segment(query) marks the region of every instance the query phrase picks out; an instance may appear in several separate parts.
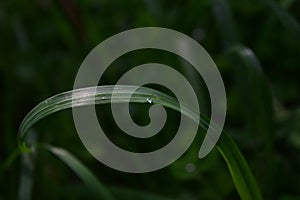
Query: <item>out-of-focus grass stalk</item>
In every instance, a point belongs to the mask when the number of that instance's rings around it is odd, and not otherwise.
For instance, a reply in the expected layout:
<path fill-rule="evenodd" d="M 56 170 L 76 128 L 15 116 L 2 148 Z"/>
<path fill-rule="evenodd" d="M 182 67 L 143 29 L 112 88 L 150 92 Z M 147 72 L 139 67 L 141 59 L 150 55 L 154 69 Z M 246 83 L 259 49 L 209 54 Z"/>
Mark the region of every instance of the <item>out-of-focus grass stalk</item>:
<path fill-rule="evenodd" d="M 225 47 L 229 48 L 240 43 L 240 40 L 238 34 L 236 30 L 236 26 L 234 21 L 230 7 L 227 2 L 226 0 L 212 0 L 212 8 L 215 15 L 217 26 L 218 24 L 218 29 L 220 32 L 219 36 L 220 34 L 223 38 L 223 42 L 225 45 Z"/>
<path fill-rule="evenodd" d="M 32 145 L 31 151 L 26 153 L 21 154 L 21 173 L 19 179 L 18 199 L 21 200 L 28 200 L 32 199 L 32 189 L 35 166 L 36 154 L 36 147 Z M 36 143 L 36 137 L 37 137 L 36 133 L 32 131 L 32 132 L 27 139 L 30 144 L 35 143 Z"/>

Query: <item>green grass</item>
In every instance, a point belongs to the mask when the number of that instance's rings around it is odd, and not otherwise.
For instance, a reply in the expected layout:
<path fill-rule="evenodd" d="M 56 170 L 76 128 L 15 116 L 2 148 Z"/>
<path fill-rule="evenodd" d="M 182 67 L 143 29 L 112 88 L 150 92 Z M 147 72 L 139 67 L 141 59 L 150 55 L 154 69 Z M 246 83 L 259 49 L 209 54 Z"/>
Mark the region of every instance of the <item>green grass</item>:
<path fill-rule="evenodd" d="M 36 144 L 28 144 L 26 137 L 27 131 L 36 123 L 40 120 L 52 114 L 61 110 L 74 107 L 91 105 L 95 104 L 116 103 L 121 103 L 126 102 L 126 99 L 131 96 L 130 101 L 134 103 L 140 103 L 149 104 L 148 99 L 151 98 L 153 104 L 157 104 L 174 109 L 189 117 L 201 126 L 206 132 L 208 129 L 209 120 L 205 117 L 200 117 L 200 113 L 195 113 L 194 109 L 187 106 L 185 107 L 180 107 L 177 100 L 163 93 L 152 89 L 141 87 L 133 94 L 130 93 L 135 86 L 127 86 L 118 85 L 114 86 L 99 86 L 95 88 L 83 88 L 62 93 L 49 98 L 45 100 L 35 107 L 24 119 L 20 127 L 18 138 L 19 148 L 25 153 L 30 151 L 30 149 L 35 148 Z M 231 138 L 224 132 L 217 145 L 219 150 L 221 153 L 227 164 L 236 187 L 240 195 L 241 199 L 249 200 L 252 199 L 263 199 L 253 176 L 244 158 Z M 79 175 L 82 180 L 92 189 L 99 192 L 99 198 L 108 199 L 112 199 L 103 191 L 105 191 L 97 181 L 97 179 L 77 160 L 63 149 L 51 147 L 45 147 L 51 152 L 57 156 Z M 213 130 L 218 129 L 215 126 Z M 95 95 L 95 99 L 91 98 Z M 114 96 L 111 95 L 114 91 Z"/>
<path fill-rule="evenodd" d="M 133 0 L 123 1 L 37 1 L 3 0 L 0 4 L 0 88 L 2 92 L 0 100 L 0 199 L 100 199 L 239 199 L 257 199 L 261 198 L 273 200 L 299 199 L 300 177 L 299 168 L 300 164 L 299 85 L 300 48 L 299 1 L 291 0 L 236 1 L 232 0 L 194 0 L 166 2 L 154 0 L 137 1 Z M 219 141 L 217 148 L 204 159 L 198 159 L 197 153 L 207 126 L 206 116 L 185 112 L 193 120 L 200 121 L 199 136 L 185 154 L 170 166 L 156 172 L 138 175 L 117 172 L 102 165 L 89 155 L 76 135 L 68 103 L 56 104 L 65 98 L 59 95 L 52 99 L 57 107 L 46 107 L 43 103 L 36 107 L 44 99 L 72 88 L 77 69 L 84 58 L 92 48 L 110 36 L 125 30 L 145 26 L 157 26 L 174 29 L 195 38 L 209 53 L 216 63 L 225 82 L 228 106 L 225 131 Z M 209 117 L 209 98 L 202 80 L 189 65 L 176 57 L 163 52 L 141 51 L 126 55 L 114 62 L 98 85 L 113 85 L 121 74 L 120 69 L 128 70 L 130 67 L 154 61 L 171 66 L 184 74 L 191 83 L 197 94 L 201 111 Z M 179 114 L 177 105 L 164 102 L 156 102 L 168 107 L 168 120 L 165 129 L 159 136 L 145 142 L 126 137 L 117 128 L 111 119 L 110 107 L 107 102 L 99 102 L 96 108 L 112 140 L 132 149 L 142 149 L 168 142 L 176 128 L 176 120 Z M 148 121 L 146 113 L 149 106 L 142 95 L 133 115 L 133 120 L 142 124 Z M 21 134 L 17 136 L 19 125 L 24 117 L 34 106 L 36 111 L 28 115 L 21 127 Z M 194 166 L 196 170 L 189 173 L 186 169 L 187 164 Z M 27 153 L 25 144 L 34 146 Z M 17 137 L 21 147 L 16 143 Z"/>

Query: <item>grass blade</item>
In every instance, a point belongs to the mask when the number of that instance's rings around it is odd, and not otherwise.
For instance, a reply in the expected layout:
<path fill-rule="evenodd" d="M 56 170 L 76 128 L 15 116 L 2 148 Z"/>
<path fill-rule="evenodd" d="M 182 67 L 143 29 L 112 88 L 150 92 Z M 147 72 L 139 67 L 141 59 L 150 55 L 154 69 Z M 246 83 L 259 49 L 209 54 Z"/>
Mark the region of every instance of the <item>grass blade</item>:
<path fill-rule="evenodd" d="M 241 198 L 244 200 L 259 200 L 263 199 L 256 184 L 255 178 L 254 177 L 244 158 L 236 145 L 233 141 L 227 134 L 223 133 L 223 134 L 219 141 L 218 140 L 218 145 L 217 147 L 220 153 L 221 153 L 227 164 L 231 174 L 236 187 L 237 188 Z"/>
<path fill-rule="evenodd" d="M 198 123 L 200 118 L 199 114 L 194 111 L 193 109 L 186 105 L 181 110 L 178 102 L 171 97 L 161 92 L 149 88 L 141 87 L 135 91 L 135 93 L 131 96 L 132 91 L 137 87 L 133 86 L 118 85 L 117 87 L 114 85 L 110 85 L 106 86 L 102 86 L 85 88 L 69 91 L 51 97 L 45 100 L 39 104 L 26 115 L 21 124 L 19 129 L 18 140 L 18 145 L 22 151 L 31 151 L 26 144 L 25 137 L 30 127 L 31 127 L 41 119 L 58 111 L 73 107 L 77 107 L 81 106 L 98 104 L 117 103 L 122 103 L 127 102 L 129 97 L 131 97 L 130 101 L 136 103 L 148 103 L 148 99 L 151 98 L 153 103 L 162 105 L 181 112 L 189 117 Z M 202 120 L 200 121 L 203 122 L 199 124 L 206 128 L 208 127 L 207 121 Z M 114 90 L 115 95 L 113 99 L 111 96 Z"/>
<path fill-rule="evenodd" d="M 239 83 L 239 92 L 242 98 L 241 102 L 246 115 L 246 127 L 248 139 L 247 140 L 249 148 L 250 146 L 256 145 L 249 143 L 250 139 L 256 136 L 258 138 L 264 137 L 263 138 L 265 149 L 265 155 L 262 157 L 266 159 L 266 164 L 264 170 L 266 177 L 265 183 L 268 196 L 271 200 L 272 191 L 271 190 L 273 182 L 272 178 L 273 174 L 272 166 L 273 166 L 273 128 L 273 101 L 271 91 L 263 73 L 260 63 L 253 52 L 249 49 L 240 45 L 232 47 L 229 51 L 234 65 L 236 76 Z"/>
<path fill-rule="evenodd" d="M 21 152 L 20 149 L 19 150 L 18 148 L 14 150 L 7 158 L 4 163 L 0 165 L 0 175 L 2 175 L 7 169 L 9 169 L 13 163 L 19 156 Z M 1 178 L 3 176 L 0 176 L 0 177 Z"/>
<path fill-rule="evenodd" d="M 112 200 L 114 199 L 107 189 L 99 182 L 94 174 L 84 165 L 74 156 L 71 153 L 64 149 L 48 145 L 41 146 L 50 152 L 60 159 L 62 161 L 78 175 L 82 180 L 91 190 L 94 193 L 95 197 L 106 200 Z"/>
<path fill-rule="evenodd" d="M 271 149 L 272 145 L 272 140 L 271 135 L 273 116 L 273 103 L 271 91 L 267 82 L 264 76 L 262 68 L 257 58 L 251 49 L 239 45 L 233 47 L 229 50 L 232 59 L 232 63 L 234 63 L 236 75 L 240 84 L 240 92 L 242 96 L 247 98 L 243 99 L 248 116 L 249 130 L 259 135 L 264 135 L 265 137 L 266 146 Z M 258 112 L 260 117 L 258 118 L 256 117 Z"/>
<path fill-rule="evenodd" d="M 197 113 L 191 108 L 187 106 L 179 107 L 179 103 L 172 97 L 153 89 L 141 87 L 132 94 L 131 95 L 132 88 L 136 88 L 136 86 L 126 86 L 118 85 L 116 86 L 100 86 L 89 88 L 84 88 L 66 92 L 54 96 L 47 99 L 38 105 L 31 111 L 30 111 L 21 124 L 18 136 L 18 142 L 19 146 L 22 151 L 28 151 L 31 146 L 27 144 L 26 137 L 26 133 L 30 127 L 31 127 L 39 120 L 51 114 L 64 109 L 70 108 L 73 106 L 82 106 L 98 104 L 113 103 L 119 103 L 126 102 L 129 96 L 131 96 L 130 102 L 141 103 L 147 103 L 147 99 L 151 98 L 154 104 L 159 104 L 172 109 L 176 110 L 189 117 L 200 125 L 203 129 L 207 130 L 208 128 L 209 120 Z M 254 178 L 245 160 L 239 150 L 229 136 L 224 132 L 218 142 L 218 148 L 225 160 L 229 168 L 236 187 L 242 199 L 248 200 L 249 199 L 262 199 Z M 54 152 L 71 167 L 73 163 L 74 159 L 67 154 L 56 149 Z M 75 166 L 78 166 L 78 162 L 75 161 Z M 110 95 L 114 92 L 114 98 Z"/>
<path fill-rule="evenodd" d="M 35 152 L 33 151 L 31 152 L 25 153 L 21 155 L 21 173 L 19 185 L 18 198 L 20 200 L 28 200 L 32 199 L 32 194 L 33 175 L 35 159 Z"/>
<path fill-rule="evenodd" d="M 21 200 L 28 200 L 32 199 L 32 189 L 34 173 L 35 168 L 36 152 L 36 148 L 34 145 L 29 152 L 21 154 L 21 172 L 19 184 L 18 199 Z M 36 142 L 37 138 L 36 139 L 37 136 L 35 132 L 31 131 L 31 133 L 28 138 L 28 142 L 31 144 Z"/>
<path fill-rule="evenodd" d="M 267 161 L 266 170 L 267 177 L 265 181 L 266 188 L 269 198 L 271 194 L 272 183 L 272 153 L 273 145 L 272 134 L 273 112 L 273 103 L 271 91 L 264 76 L 262 68 L 259 61 L 253 52 L 249 49 L 242 46 L 238 39 L 234 19 L 230 10 L 227 0 L 214 0 L 213 3 L 214 12 L 217 20 L 219 29 L 223 31 L 222 38 L 225 44 L 229 44 L 225 48 L 226 52 L 230 55 L 232 61 L 233 71 L 236 75 L 239 84 L 239 92 L 241 95 L 242 109 L 245 111 L 247 136 L 253 138 L 253 132 L 259 137 L 264 136 L 265 150 L 266 154 L 265 157 Z M 251 140 L 247 139 L 247 145 L 252 146 L 249 142 Z M 268 2 L 272 0 L 264 0 Z M 259 117 L 257 117 L 259 113 Z"/>

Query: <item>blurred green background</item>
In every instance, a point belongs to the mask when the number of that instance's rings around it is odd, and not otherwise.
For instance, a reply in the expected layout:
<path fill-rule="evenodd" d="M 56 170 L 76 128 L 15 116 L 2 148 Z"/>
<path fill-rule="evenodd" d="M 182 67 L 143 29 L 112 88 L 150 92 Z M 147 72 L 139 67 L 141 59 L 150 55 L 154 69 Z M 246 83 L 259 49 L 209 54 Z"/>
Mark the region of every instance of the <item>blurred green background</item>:
<path fill-rule="evenodd" d="M 26 114 L 36 105 L 47 97 L 72 89 L 77 70 L 85 57 L 95 46 L 107 38 L 122 31 L 138 27 L 151 26 L 165 27 L 179 31 L 195 39 L 206 49 L 218 66 L 226 86 L 228 105 L 225 129 L 235 140 L 253 171 L 265 199 L 295 200 L 300 198 L 300 58 L 300 1 L 292 0 L 271 1 L 247 0 L 178 0 L 170 1 L 148 0 L 129 0 L 125 1 L 91 0 L 37 0 L 33 1 L 1 0 L 0 5 L 0 114 L 1 143 L 0 148 L 0 199 L 16 199 L 20 193 L 19 189 L 22 167 L 19 157 L 7 165 L 7 160 L 17 147 L 16 139 L 19 125 Z M 201 140 L 197 138 L 185 154 L 170 166 L 155 172 L 143 174 L 128 174 L 111 169 L 95 160 L 85 149 L 77 136 L 70 109 L 52 115 L 41 121 L 32 129 L 40 141 L 65 148 L 82 161 L 97 177 L 116 199 L 240 199 L 226 165 L 218 152 L 214 150 L 204 159 L 197 158 Z M 38 151 L 34 163 L 32 193 L 32 199 L 89 199 L 93 197 L 89 190 L 75 174 L 57 158 L 45 151 Z M 99 116 L 107 134 L 116 144 L 134 151 L 147 151 L 159 148 L 171 140 L 178 127 L 179 114 L 168 109 L 168 121 L 162 132 L 146 142 L 127 136 L 117 128 L 112 118 L 109 105 L 96 106 Z M 114 62 L 99 84 L 114 84 L 123 73 L 130 68 L 139 64 L 150 62 L 167 64 L 181 71 L 186 63 L 170 53 L 156 50 L 140 50 L 126 54 Z M 201 110 L 209 116 L 209 99 L 201 78 L 192 69 L 184 72 L 199 95 Z M 149 105 L 132 105 L 131 113 L 135 121 L 142 125 L 148 123 L 147 111 Z M 245 59 L 240 55 L 248 56 L 249 60 Z"/>

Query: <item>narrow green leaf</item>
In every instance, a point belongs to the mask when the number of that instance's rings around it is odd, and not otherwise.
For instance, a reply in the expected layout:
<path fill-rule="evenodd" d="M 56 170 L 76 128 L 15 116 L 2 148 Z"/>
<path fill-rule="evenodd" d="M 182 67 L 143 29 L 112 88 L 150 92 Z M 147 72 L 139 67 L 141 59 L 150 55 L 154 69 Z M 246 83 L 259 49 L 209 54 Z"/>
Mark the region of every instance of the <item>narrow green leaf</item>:
<path fill-rule="evenodd" d="M 112 200 L 114 199 L 108 190 L 101 184 L 93 173 L 83 164 L 74 156 L 71 153 L 64 149 L 48 145 L 44 145 L 43 147 L 50 152 L 60 159 L 62 161 L 79 176 L 82 180 L 94 194 L 95 197 L 106 200 Z"/>
<path fill-rule="evenodd" d="M 238 80 L 240 92 L 242 97 L 247 97 L 242 100 L 244 104 L 243 106 L 247 112 L 248 129 L 251 134 L 255 133 L 257 135 L 264 135 L 266 145 L 269 152 L 272 148 L 272 134 L 273 108 L 273 101 L 271 91 L 267 81 L 264 75 L 263 70 L 259 61 L 251 49 L 239 45 L 231 48 L 229 52 L 232 59 L 232 64 Z"/>
<path fill-rule="evenodd" d="M 129 102 L 138 103 L 148 103 L 150 97 L 153 103 L 162 105 L 181 112 L 189 117 L 198 123 L 200 118 L 199 114 L 194 111 L 193 109 L 186 105 L 181 109 L 178 102 L 172 97 L 161 92 L 149 88 L 141 87 L 135 91 L 135 93 L 131 96 L 132 91 L 137 87 L 135 86 L 130 86 L 120 85 L 116 86 L 112 85 L 104 86 L 93 87 L 78 89 L 62 93 L 51 97 L 45 100 L 39 104 L 26 115 L 21 124 L 19 129 L 18 140 L 18 145 L 22 151 L 31 151 L 25 143 L 25 137 L 30 127 L 31 127 L 41 119 L 58 111 L 73 107 L 77 107 L 81 106 L 98 104 L 117 103 L 123 103 L 129 101 L 126 99 L 131 98 Z M 208 127 L 208 123 L 202 119 L 200 125 L 206 128 Z M 112 94 L 114 91 L 114 98 L 112 98 Z"/>
<path fill-rule="evenodd" d="M 273 133 L 273 100 L 270 88 L 265 77 L 259 61 L 253 52 L 249 49 L 240 45 L 231 48 L 229 52 L 230 52 L 234 69 L 239 85 L 239 92 L 241 97 L 242 107 L 245 111 L 247 136 L 253 140 L 255 138 L 264 138 L 265 149 L 263 157 L 266 161 L 264 172 L 266 174 L 265 178 L 266 190 L 269 198 L 271 198 L 272 193 L 271 189 L 273 184 L 273 172 L 272 168 L 273 164 Z M 247 138 L 248 146 L 256 145 L 253 143 L 251 144 Z"/>
<path fill-rule="evenodd" d="M 244 200 L 259 200 L 263 199 L 258 188 L 254 177 L 246 161 L 236 145 L 233 141 L 227 134 L 223 133 L 222 137 L 219 139 L 217 148 L 220 152 L 225 160 L 228 166 L 234 182 L 236 187 L 237 188 L 241 198 Z"/>
<path fill-rule="evenodd" d="M 1 175 L 6 171 L 19 156 L 21 152 L 19 148 L 18 148 L 14 150 L 7 158 L 4 163 L 0 165 L 0 175 Z M 3 176 L 0 176 L 1 177 Z"/>
<path fill-rule="evenodd" d="M 194 109 L 186 105 L 180 107 L 178 101 L 172 97 L 156 90 L 142 87 L 136 90 L 134 94 L 131 94 L 132 89 L 137 87 L 135 86 L 126 86 L 118 85 L 116 86 L 100 86 L 88 88 L 83 88 L 59 94 L 47 99 L 38 105 L 31 111 L 30 111 L 21 124 L 18 136 L 18 143 L 20 148 L 24 151 L 30 149 L 30 145 L 26 142 L 26 133 L 30 127 L 31 127 L 39 120 L 51 114 L 64 109 L 74 107 L 98 104 L 127 102 L 128 97 L 131 97 L 130 102 L 141 103 L 148 103 L 148 99 L 151 98 L 153 104 L 159 104 L 178 111 L 187 116 L 199 124 L 203 129 L 207 131 L 209 122 L 207 118 L 194 111 Z M 218 142 L 219 149 L 227 163 L 234 181 L 236 187 L 242 199 L 262 199 L 252 174 L 240 152 L 231 139 L 224 132 Z M 71 168 L 73 164 L 68 156 L 66 159 L 66 154 L 56 150 L 54 153 L 58 153 Z M 217 127 L 212 127 L 213 131 L 219 128 Z M 114 91 L 114 97 L 110 96 Z M 85 176 L 81 174 L 80 176 Z"/>
<path fill-rule="evenodd" d="M 265 145 L 267 165 L 266 166 L 266 178 L 265 183 L 268 193 L 269 198 L 271 194 L 272 183 L 272 154 L 273 145 L 272 136 L 273 110 L 273 104 L 271 91 L 264 76 L 262 68 L 259 61 L 253 52 L 249 49 L 242 46 L 237 37 L 237 31 L 234 25 L 235 23 L 229 6 L 226 0 L 213 0 L 213 6 L 219 29 L 222 30 L 222 38 L 225 44 L 228 44 L 225 49 L 229 54 L 232 60 L 233 72 L 235 73 L 238 80 L 239 91 L 241 95 L 242 108 L 245 112 L 246 120 L 248 137 L 251 137 L 253 142 L 253 134 L 259 137 L 263 136 Z M 249 146 L 252 144 L 247 140 Z"/>

